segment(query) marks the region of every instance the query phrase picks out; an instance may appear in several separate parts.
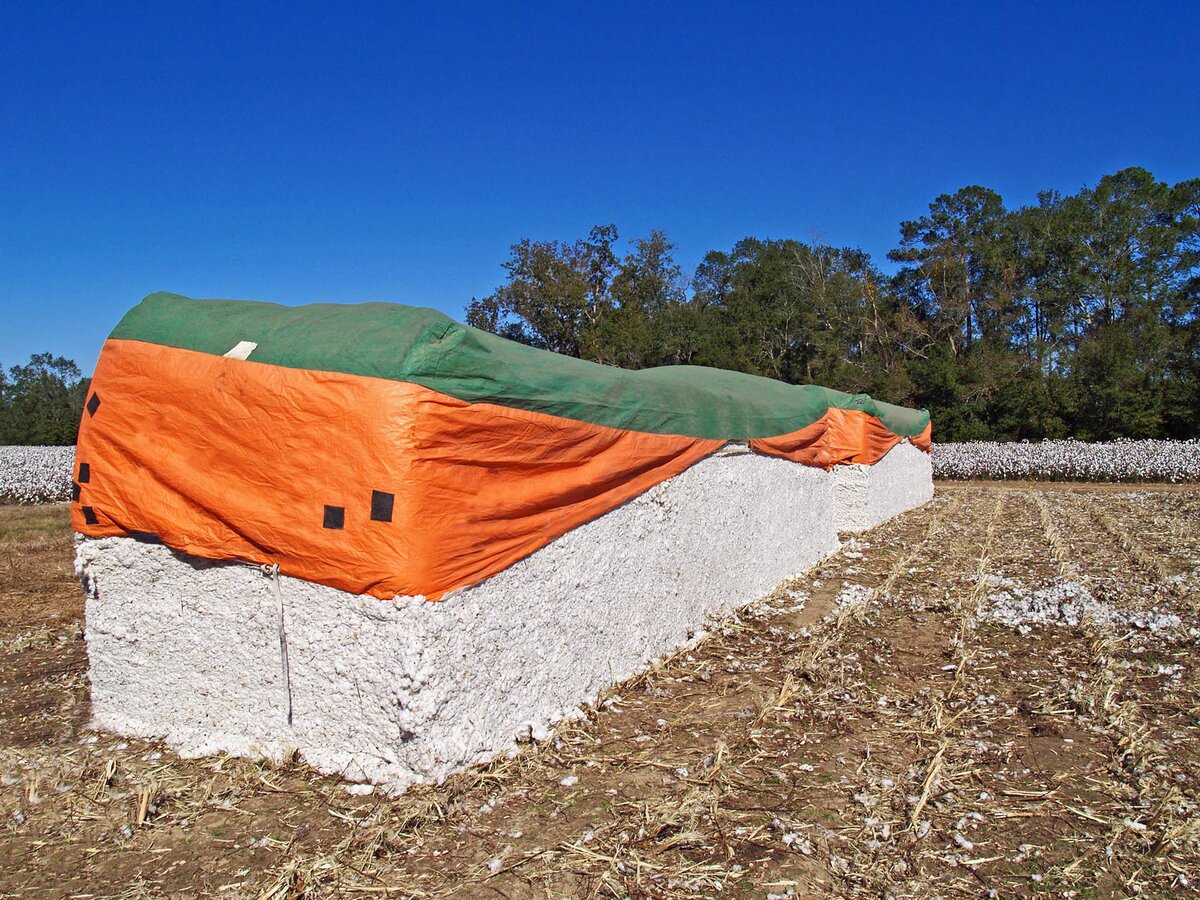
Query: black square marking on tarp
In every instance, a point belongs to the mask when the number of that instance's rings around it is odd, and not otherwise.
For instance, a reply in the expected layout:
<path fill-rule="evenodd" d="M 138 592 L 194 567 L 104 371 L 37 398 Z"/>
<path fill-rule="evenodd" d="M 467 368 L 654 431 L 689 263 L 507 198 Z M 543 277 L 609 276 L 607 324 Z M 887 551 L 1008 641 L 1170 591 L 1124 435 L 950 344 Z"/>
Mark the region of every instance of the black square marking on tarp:
<path fill-rule="evenodd" d="M 90 525 L 98 525 L 98 519 L 92 506 L 83 506 L 81 510 L 84 516 L 86 523 Z"/>
<path fill-rule="evenodd" d="M 72 486 L 72 502 L 79 502 L 81 494 L 81 489 L 79 484 L 73 481 Z"/>
<path fill-rule="evenodd" d="M 97 394 L 93 393 L 88 401 L 86 405 L 87 410 L 90 416 L 94 416 L 99 407 L 100 407 L 101 401 Z"/>
<path fill-rule="evenodd" d="M 380 491 L 372 491 L 370 517 L 372 521 L 391 522 L 393 517 L 394 503 L 394 494 Z"/>
<path fill-rule="evenodd" d="M 82 484 L 90 482 L 90 464 L 85 462 L 79 464 L 78 482 Z"/>
<path fill-rule="evenodd" d="M 325 505 L 324 510 L 323 527 L 327 529 L 340 529 L 344 528 L 345 511 L 344 507 Z"/>

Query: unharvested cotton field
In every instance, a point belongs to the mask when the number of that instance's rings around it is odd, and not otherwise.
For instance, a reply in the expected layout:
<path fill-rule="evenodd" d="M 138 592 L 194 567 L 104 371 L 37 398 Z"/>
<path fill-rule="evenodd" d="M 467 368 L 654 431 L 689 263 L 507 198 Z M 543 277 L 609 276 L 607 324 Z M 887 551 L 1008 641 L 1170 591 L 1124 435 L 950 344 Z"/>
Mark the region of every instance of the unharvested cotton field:
<path fill-rule="evenodd" d="M 1069 440 L 1052 441 L 1000 443 L 996 442 L 934 443 L 932 452 L 935 479 L 1010 479 L 1121 482 L 1125 481 L 1200 482 L 1200 441 L 1122 440 L 1098 444 Z M 72 447 L 38 447 L 0 446 L 0 503 L 38 503 L 69 500 L 74 451 Z"/>
<path fill-rule="evenodd" d="M 70 499 L 74 456 L 74 447 L 46 446 L 0 446 L 0 503 L 17 503 L 24 504 L 66 501 Z"/>
<path fill-rule="evenodd" d="M 1048 440 L 1040 442 L 991 442 L 937 443 L 933 445 L 934 478 L 951 479 L 1026 479 L 1049 480 L 1200 482 L 1200 441 L 1128 440 L 1094 443 L 1071 440 Z"/>
<path fill-rule="evenodd" d="M 930 504 L 847 543 L 838 553 L 643 675 L 616 687 L 580 720 L 510 758 L 395 798 L 313 772 L 297 759 L 272 766 L 223 757 L 184 760 L 159 744 L 91 732 L 80 592 L 72 571 L 66 506 L 0 507 L 0 612 L 0 896 L 398 897 L 777 898 L 798 897 L 1165 896 L 1190 894 L 1200 878 L 1200 528 L 1200 487 L 943 483 Z"/>

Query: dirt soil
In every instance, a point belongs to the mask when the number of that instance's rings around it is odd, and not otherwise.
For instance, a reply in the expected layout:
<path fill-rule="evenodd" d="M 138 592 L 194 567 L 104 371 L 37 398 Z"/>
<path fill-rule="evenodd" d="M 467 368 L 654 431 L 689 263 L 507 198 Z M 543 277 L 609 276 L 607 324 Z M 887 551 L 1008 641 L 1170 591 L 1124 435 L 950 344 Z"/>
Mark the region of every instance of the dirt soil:
<path fill-rule="evenodd" d="M 180 759 L 163 746 L 87 730 L 88 696 L 81 598 L 71 571 L 71 540 L 65 507 L 0 508 L 0 895 L 26 897 L 630 897 L 1178 896 L 1200 885 L 1200 665 L 1200 488 L 943 483 L 931 504 L 846 544 L 835 556 L 643 676 L 615 688 L 598 707 L 545 743 L 445 782 L 390 799 L 317 774 L 296 759 L 278 767 L 230 758 Z"/>

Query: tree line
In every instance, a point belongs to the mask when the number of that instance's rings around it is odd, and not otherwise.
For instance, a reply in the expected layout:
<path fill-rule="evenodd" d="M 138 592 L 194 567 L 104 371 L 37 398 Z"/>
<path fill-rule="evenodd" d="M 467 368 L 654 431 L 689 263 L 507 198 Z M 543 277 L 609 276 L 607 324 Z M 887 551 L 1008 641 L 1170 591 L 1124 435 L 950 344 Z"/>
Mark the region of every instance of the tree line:
<path fill-rule="evenodd" d="M 467 323 L 533 346 L 606 364 L 634 368 L 686 364 L 733 369 L 795 383 L 815 383 L 932 411 L 936 440 L 1156 437 L 1195 437 L 1200 431 L 1200 178 L 1169 185 L 1142 168 L 1126 168 L 1070 195 L 1043 191 L 1034 204 L 1009 210 L 997 192 L 975 185 L 936 198 L 921 217 L 900 223 L 898 246 L 888 254 L 897 271 L 886 275 L 864 251 L 790 239 L 746 237 L 728 250 L 711 250 L 689 276 L 674 258 L 675 247 L 661 230 L 633 240 L 622 252 L 615 225 L 598 226 L 575 242 L 522 240 L 510 248 L 503 285 L 467 306 Z M 72 361 L 44 353 L 0 373 L 0 444 L 73 444 L 88 384 Z"/>
<path fill-rule="evenodd" d="M 523 240 L 511 247 L 504 281 L 492 294 L 467 305 L 467 323 L 535 347 L 608 364 L 634 368 L 683 364 L 716 366 L 798 383 L 815 383 L 931 410 L 937 440 L 1156 437 L 1193 437 L 1200 427 L 1200 178 L 1169 185 L 1142 168 L 1127 168 L 1069 196 L 1046 190 L 1032 205 L 1008 209 L 997 192 L 975 185 L 936 198 L 921 217 L 900 223 L 898 246 L 887 255 L 897 270 L 889 276 L 863 251 L 789 239 L 745 238 L 729 249 L 709 251 L 689 277 L 675 260 L 673 244 L 661 230 L 634 240 L 620 253 L 616 227 L 604 224 L 575 242 Z"/>
<path fill-rule="evenodd" d="M 79 368 L 73 361 L 47 353 L 32 355 L 27 365 L 12 366 L 7 371 L 0 365 L 0 445 L 70 445 L 76 442 L 77 431 L 90 380 L 82 377 Z"/>

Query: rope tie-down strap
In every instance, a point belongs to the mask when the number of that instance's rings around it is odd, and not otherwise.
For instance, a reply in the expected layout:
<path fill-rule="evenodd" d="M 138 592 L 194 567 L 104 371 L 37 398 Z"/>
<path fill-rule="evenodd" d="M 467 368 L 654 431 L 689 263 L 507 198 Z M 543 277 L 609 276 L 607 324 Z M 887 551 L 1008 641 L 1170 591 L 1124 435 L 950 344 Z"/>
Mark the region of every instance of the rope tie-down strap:
<path fill-rule="evenodd" d="M 289 727 L 293 722 L 293 716 L 292 695 L 290 681 L 290 668 L 289 664 L 284 605 L 279 578 L 279 564 L 262 565 L 261 572 L 270 578 L 271 589 L 276 602 L 280 659 L 281 670 L 284 689 L 286 709 L 286 720 Z"/>

